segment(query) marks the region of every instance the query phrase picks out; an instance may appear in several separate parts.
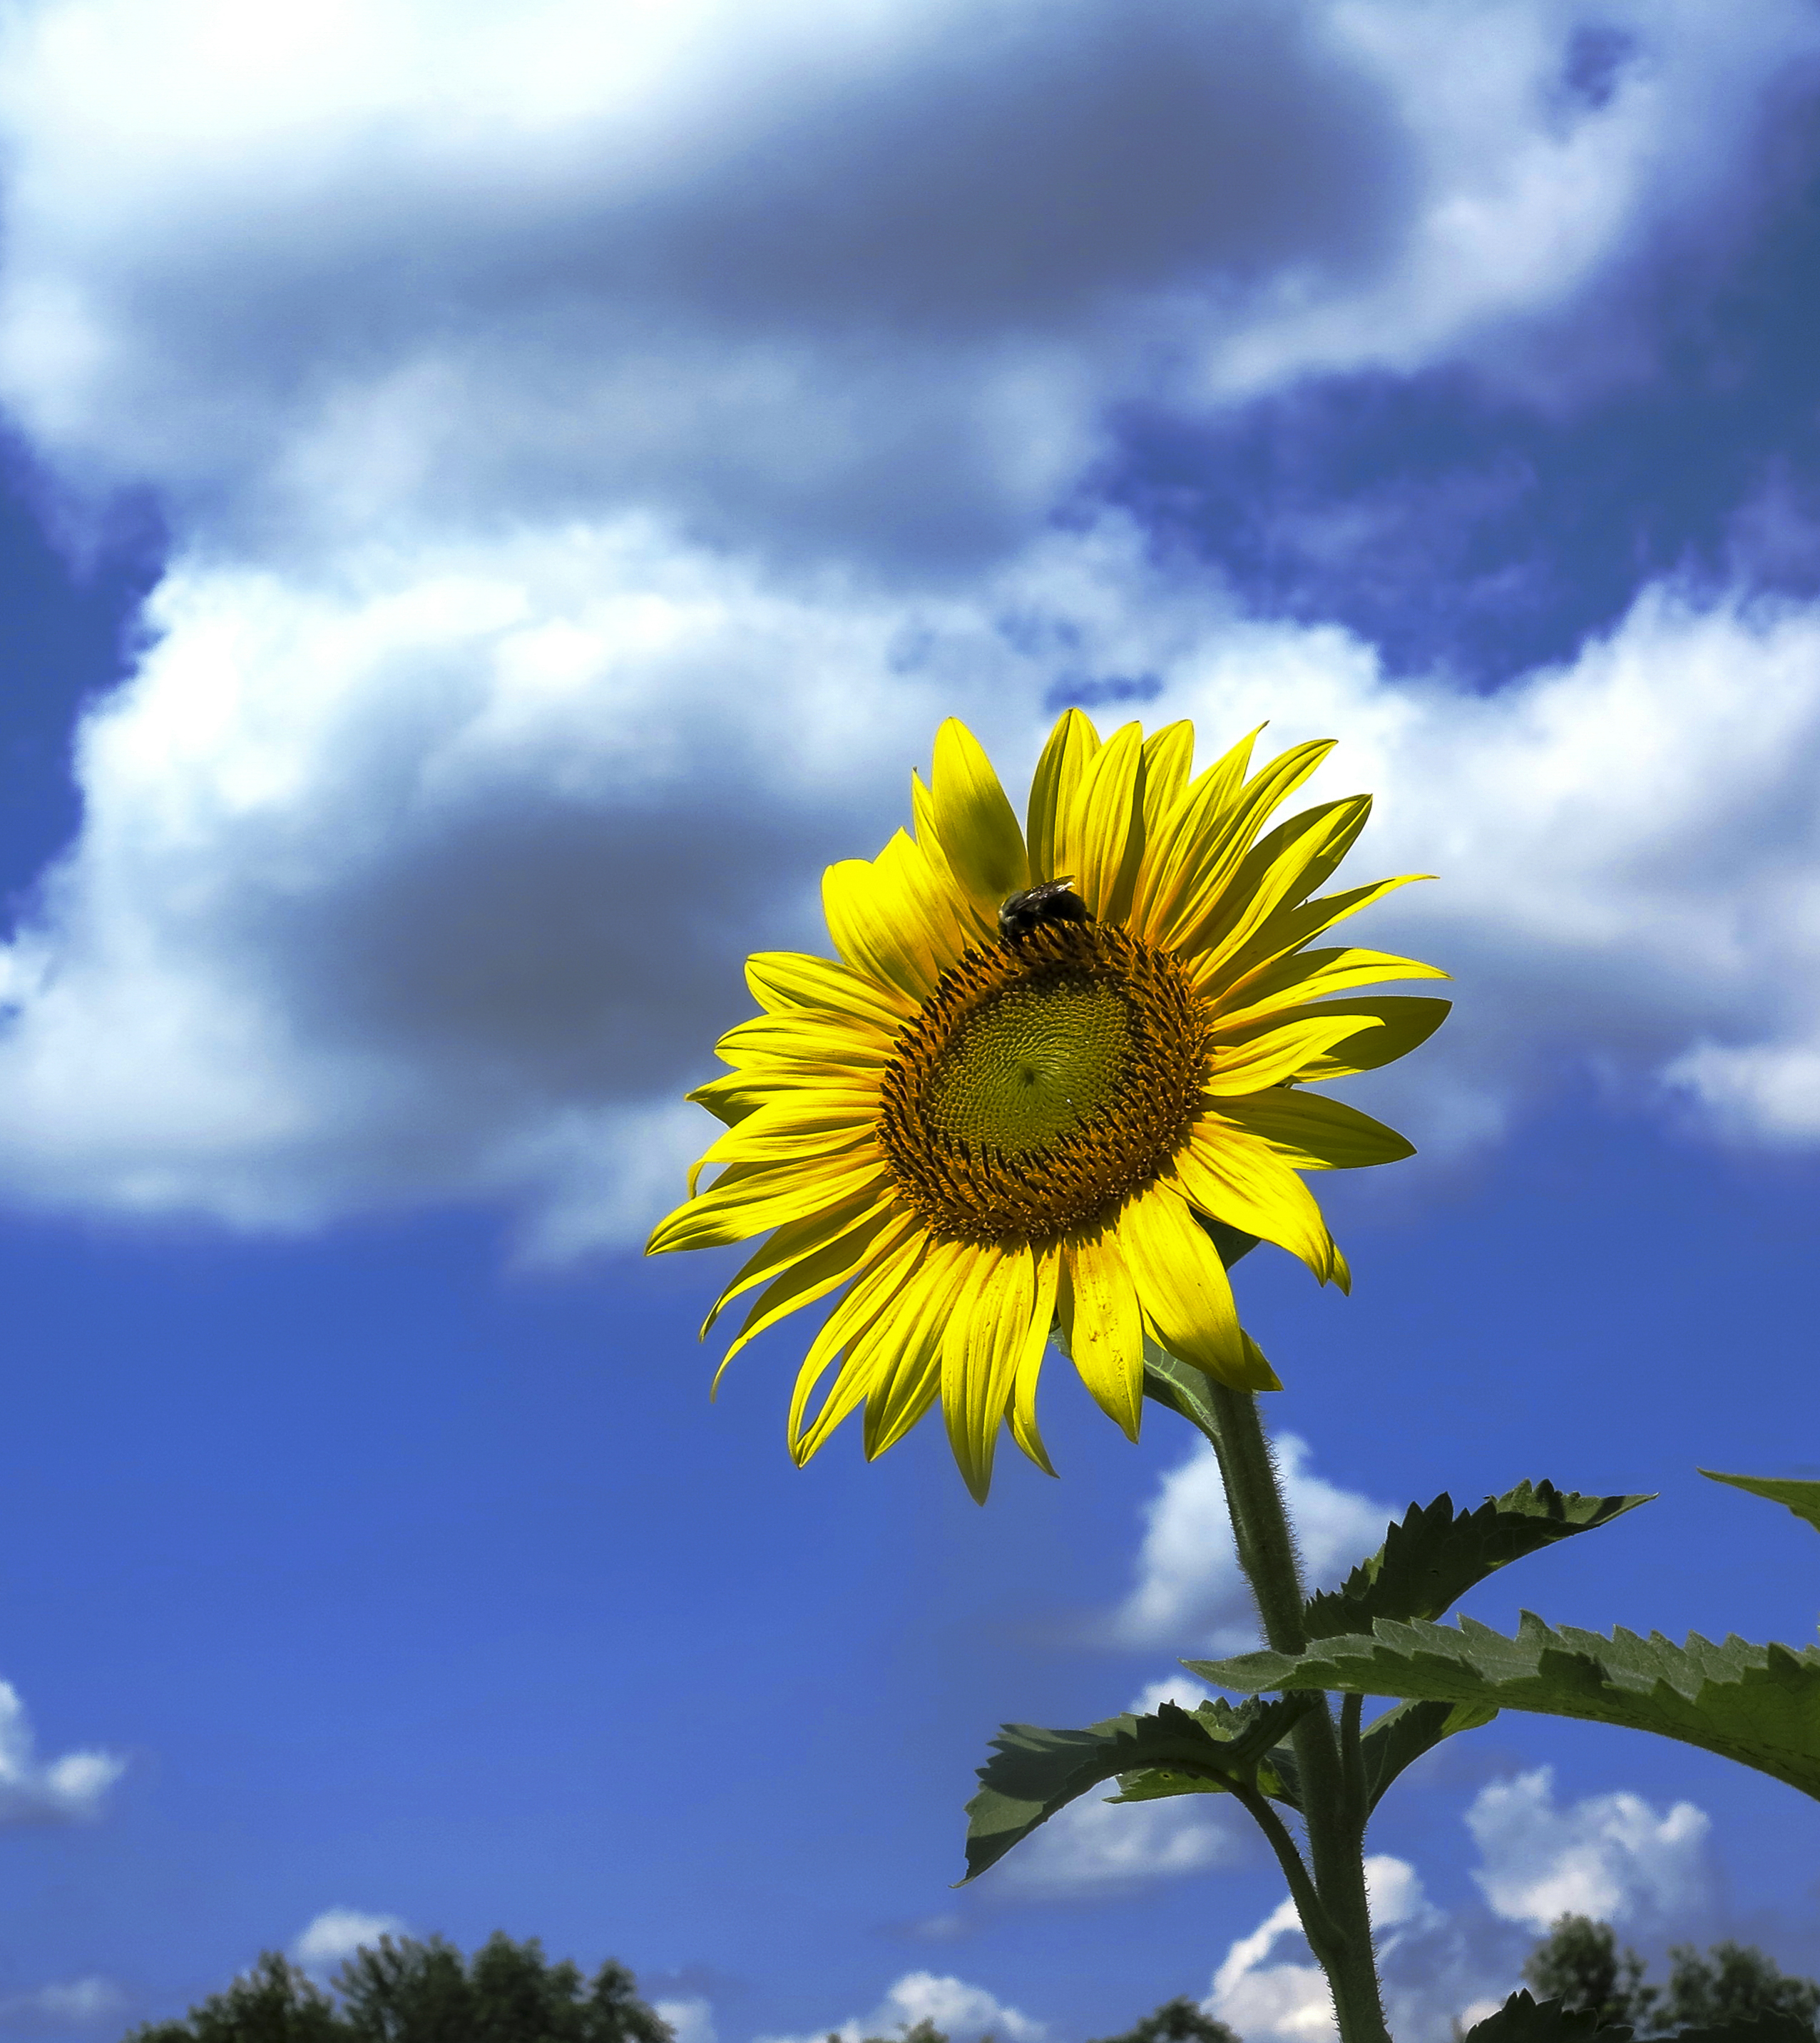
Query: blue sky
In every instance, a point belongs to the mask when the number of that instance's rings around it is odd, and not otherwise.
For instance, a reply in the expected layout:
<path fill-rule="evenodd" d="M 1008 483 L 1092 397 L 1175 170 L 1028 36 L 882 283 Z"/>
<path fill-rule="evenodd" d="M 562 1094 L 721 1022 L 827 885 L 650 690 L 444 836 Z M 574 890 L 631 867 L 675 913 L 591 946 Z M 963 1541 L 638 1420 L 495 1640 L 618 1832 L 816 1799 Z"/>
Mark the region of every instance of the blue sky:
<path fill-rule="evenodd" d="M 273 1946 L 318 1967 L 385 1923 L 629 1961 L 692 2043 L 866 2034 L 929 2012 L 962 2042 L 1084 2043 L 1186 1991 L 1258 2042 L 1313 2034 L 1306 1949 L 1273 1927 L 1277 1875 L 1219 1809 L 1083 1807 L 959 1895 L 960 1804 L 999 1719 L 1079 1723 L 1124 1706 L 1245 1623 L 1207 1466 L 1159 1412 L 1130 1448 L 1056 1369 L 1044 1414 L 1063 1480 L 1007 1467 L 982 1512 L 927 1428 L 869 1469 L 846 1441 L 799 1474 L 780 1437 L 797 1335 L 759 1343 L 707 1404 L 709 1259 L 639 1259 L 707 1125 L 678 1095 L 708 1073 L 749 949 L 816 947 L 819 869 L 888 836 L 941 716 L 966 716 L 1019 787 L 1057 706 L 1342 742 L 1316 792 L 1380 792 L 1356 871 L 1439 873 L 1377 913 L 1371 938 L 1452 968 L 1459 1010 L 1429 1050 L 1355 1092 L 1418 1140 L 1416 1161 L 1323 1187 L 1359 1281 L 1347 1301 L 1265 1251 L 1243 1265 L 1243 1309 L 1289 1387 L 1274 1401 L 1313 1563 L 1341 1570 L 1410 1497 L 1474 1499 L 1530 1476 L 1662 1501 L 1477 1595 L 1474 1615 L 1805 1639 L 1820 1600 L 1811 1533 L 1692 1472 L 1820 1470 L 1808 1279 L 1820 1145 L 1820 373 L 1811 343 L 1820 259 L 1820 29 L 1810 8 L 1541 0 L 852 0 L 224 8 L 208 0 L 36 0 L 0 19 L 0 1265 L 12 1338 L 0 1545 L 0 2029 L 29 2043 L 90 2043 L 188 2004 Z M 1673 1746 L 1508 1716 L 1413 1773 L 1374 1836 L 1400 2039 L 1441 2043 L 1451 2014 L 1509 1990 L 1535 1926 L 1569 1905 L 1611 1915 L 1644 1948 L 1739 1934 L 1820 1973 L 1820 1818 L 1791 1792 Z"/>

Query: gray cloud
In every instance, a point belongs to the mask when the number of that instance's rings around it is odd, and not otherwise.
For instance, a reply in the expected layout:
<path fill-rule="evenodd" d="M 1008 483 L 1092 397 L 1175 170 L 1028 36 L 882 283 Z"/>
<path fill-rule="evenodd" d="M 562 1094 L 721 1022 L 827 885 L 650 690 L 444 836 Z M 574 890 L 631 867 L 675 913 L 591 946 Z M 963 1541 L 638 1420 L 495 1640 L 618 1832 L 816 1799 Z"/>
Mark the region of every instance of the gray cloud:
<path fill-rule="evenodd" d="M 1720 1110 L 1746 1135 L 1820 1128 L 1803 999 L 1820 970 L 1795 938 L 1816 868 L 1789 776 L 1817 742 L 1812 616 L 1644 605 L 1606 652 L 1485 703 L 1389 677 L 1346 634 L 1250 623 L 1218 588 L 1079 494 L 1106 420 L 1134 396 L 1206 405 L 1331 366 L 1436 361 L 1586 287 L 1679 195 L 1735 177 L 1761 100 L 1812 23 L 1779 5 L 1738 21 L 1693 4 L 1652 10 L 1598 83 L 1561 95 L 1581 8 L 1500 0 L 1442 15 L 1423 5 L 882 0 L 867 9 L 697 0 L 613 17 L 579 0 L 519 11 L 387 0 L 345 18 L 282 9 L 205 39 L 179 0 L 48 0 L 7 18 L 0 90 L 10 228 L 0 265 L 0 395 L 70 492 L 150 485 L 176 535 L 140 671 L 81 731 L 84 830 L 0 960 L 0 1179 L 17 1197 L 283 1226 L 416 1199 L 507 1199 L 550 1251 L 633 1236 L 671 1192 L 692 1117 L 672 1103 L 738 1012 L 742 950 L 818 941 L 814 887 L 825 859 L 872 852 L 903 818 L 905 780 L 943 714 L 967 715 L 1021 785 L 1056 684 L 1144 677 L 1151 715 L 1343 736 L 1347 780 L 1385 790 L 1377 859 L 1448 872 L 1448 892 L 1385 920 L 1478 976 L 1408 1107 L 1414 1133 L 1484 1132 L 1562 1046 Z M 1638 719 L 1662 737 L 1645 799 L 1596 761 L 1629 757 Z M 1770 750 L 1741 745 L 1714 706 L 1747 674 Z M 1511 987 L 1559 1027 L 1500 1035 Z"/>

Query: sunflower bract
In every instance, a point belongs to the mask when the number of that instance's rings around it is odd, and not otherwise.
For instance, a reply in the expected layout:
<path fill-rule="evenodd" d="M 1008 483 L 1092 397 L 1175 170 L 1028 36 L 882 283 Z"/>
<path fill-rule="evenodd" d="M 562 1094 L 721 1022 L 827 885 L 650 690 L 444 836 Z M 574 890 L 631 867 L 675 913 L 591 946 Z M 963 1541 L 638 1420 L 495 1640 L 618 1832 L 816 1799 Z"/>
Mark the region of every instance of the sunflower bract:
<path fill-rule="evenodd" d="M 1078 709 L 1059 719 L 1037 765 L 1022 830 L 983 748 L 957 720 L 941 726 L 929 784 L 912 776 L 914 836 L 900 831 L 875 861 L 843 861 L 825 876 L 824 907 L 837 959 L 762 953 L 748 961 L 748 983 L 763 1012 L 721 1039 L 727 1072 L 690 1094 L 727 1125 L 695 1167 L 688 1200 L 655 1229 L 648 1253 L 765 1238 L 708 1315 L 757 1290 L 726 1356 L 795 1310 L 838 1296 L 803 1360 L 789 1418 L 790 1449 L 800 1462 L 861 1406 L 868 1455 L 883 1452 L 939 1401 L 960 1472 L 983 1501 L 1002 1428 L 1045 1470 L 1034 1394 L 1046 1347 L 1057 1338 L 1094 1399 L 1132 1436 L 1139 1430 L 1146 1339 L 1235 1388 L 1279 1387 L 1240 1322 L 1209 1220 L 1277 1244 L 1343 1289 L 1348 1274 L 1301 1172 L 1393 1161 L 1412 1152 L 1401 1136 L 1350 1106 L 1301 1087 L 1389 1062 L 1431 1033 L 1448 1003 L 1411 997 L 1331 998 L 1393 980 L 1446 976 L 1435 967 L 1373 950 L 1309 946 L 1403 879 L 1318 897 L 1366 820 L 1370 798 L 1356 795 L 1265 826 L 1331 747 L 1305 743 L 1251 772 L 1249 738 L 1194 776 L 1192 726 L 1124 727 L 1105 742 Z M 1000 907 L 1033 887 L 1044 891 L 1001 935 Z"/>

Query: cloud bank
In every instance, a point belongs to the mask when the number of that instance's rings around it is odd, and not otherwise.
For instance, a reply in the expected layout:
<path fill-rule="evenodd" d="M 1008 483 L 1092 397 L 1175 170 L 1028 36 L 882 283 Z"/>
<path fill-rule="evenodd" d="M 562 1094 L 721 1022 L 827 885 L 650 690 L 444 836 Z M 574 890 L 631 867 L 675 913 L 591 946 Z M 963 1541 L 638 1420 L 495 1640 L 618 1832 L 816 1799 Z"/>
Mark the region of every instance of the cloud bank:
<path fill-rule="evenodd" d="M 818 867 L 882 842 L 940 715 L 968 715 L 1020 777 L 1058 699 L 1125 699 L 1226 736 L 1266 715 L 1278 737 L 1339 734 L 1341 782 L 1383 791 L 1366 859 L 1446 876 L 1373 933 L 1423 943 L 1461 975 L 1462 1018 L 1426 1060 L 1412 1132 L 1428 1143 L 1482 1137 L 1565 1068 L 1694 1112 L 1731 1140 L 1810 1142 L 1820 1133 L 1820 862 L 1806 795 L 1820 737 L 1820 612 L 1656 586 L 1607 641 L 1486 700 L 1384 669 L 1370 645 L 1331 627 L 1259 623 L 1241 596 L 1098 504 L 1094 478 L 1129 406 L 1207 416 L 1312 377 L 1459 362 L 1533 404 L 1573 404 L 1638 365 L 1560 335 L 1652 241 L 1745 211 L 1764 126 L 1820 57 L 1807 11 L 1482 1 L 1443 19 L 1408 0 L 1314 6 L 973 0 L 519 10 L 393 0 L 227 18 L 207 0 L 44 0 L 0 27 L 8 240 L 0 264 L 0 397 L 71 531 L 139 492 L 172 535 L 136 670 L 78 734 L 82 832 L 22 907 L 0 965 L 0 1190 L 39 1203 L 283 1228 L 421 1202 L 487 1200 L 517 1211 L 534 1253 L 636 1240 L 698 1136 L 674 1099 L 740 1006 L 741 951 L 814 943 Z"/>
<path fill-rule="evenodd" d="M 1242 1651 L 1259 1642 L 1255 1608 L 1239 1565 L 1219 1466 L 1210 1446 L 1198 1443 L 1186 1462 L 1165 1475 L 1145 1512 L 1147 1527 L 1138 1556 L 1136 1581 L 1107 1627 L 1112 1640 L 1132 1646 L 1176 1645 L 1220 1653 Z M 1308 1444 L 1293 1435 L 1282 1435 L 1273 1445 L 1308 1584 L 1312 1589 L 1335 1587 L 1357 1562 L 1377 1549 L 1394 1511 L 1340 1488 L 1308 1471 Z M 1158 1685 L 1158 1696 L 1180 1700 L 1171 1683 Z"/>
<path fill-rule="evenodd" d="M 826 2043 L 831 2036 L 847 2043 L 900 2034 L 926 2020 L 956 2043 L 977 2043 L 987 2034 L 1005 2037 L 1010 2043 L 1040 2043 L 1047 2028 L 983 1988 L 952 1977 L 920 1971 L 905 1975 L 888 1988 L 878 2007 L 865 2018 L 853 2017 L 841 2023 L 822 2026 L 803 2038 L 760 2037 L 755 2043 Z"/>
<path fill-rule="evenodd" d="M 126 1770 L 125 1759 L 98 1750 L 75 1750 L 47 1761 L 36 1757 L 35 1738 L 24 1702 L 11 1684 L 0 1681 L 0 1825 L 27 1825 L 90 1821 L 101 1816 L 107 1792 Z"/>
<path fill-rule="evenodd" d="M 407 1924 L 396 1915 L 374 1914 L 335 1906 L 317 1915 L 299 1934 L 289 1950 L 292 1961 L 307 1972 L 323 1976 L 354 1955 L 363 1946 L 376 1945 L 383 1936 L 400 1937 L 407 1934 Z"/>
<path fill-rule="evenodd" d="M 1703 1810 L 1684 1800 L 1660 1815 L 1634 1793 L 1623 1792 L 1584 1799 L 1567 1811 L 1556 1807 L 1551 1769 L 1545 1767 L 1484 1788 L 1469 1808 L 1466 1819 L 1485 1862 L 1475 1877 L 1494 1914 L 1541 1933 L 1564 1913 L 1614 1922 L 1672 1920 L 1695 1908 L 1708 1895 L 1711 1877 L 1704 1853 L 1711 1821 Z"/>

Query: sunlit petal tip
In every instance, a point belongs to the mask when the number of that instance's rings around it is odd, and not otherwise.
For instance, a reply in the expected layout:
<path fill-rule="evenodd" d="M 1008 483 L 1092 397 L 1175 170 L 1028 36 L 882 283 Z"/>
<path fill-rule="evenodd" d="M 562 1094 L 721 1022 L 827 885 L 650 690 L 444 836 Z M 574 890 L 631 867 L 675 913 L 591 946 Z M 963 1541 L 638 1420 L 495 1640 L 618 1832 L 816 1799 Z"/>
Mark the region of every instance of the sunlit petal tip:
<path fill-rule="evenodd" d="M 930 786 L 931 811 L 935 833 L 948 868 L 978 907 L 995 915 L 999 903 L 1029 885 L 1029 861 L 1023 832 L 990 761 L 971 731 L 956 718 L 944 721 L 937 734 Z"/>

